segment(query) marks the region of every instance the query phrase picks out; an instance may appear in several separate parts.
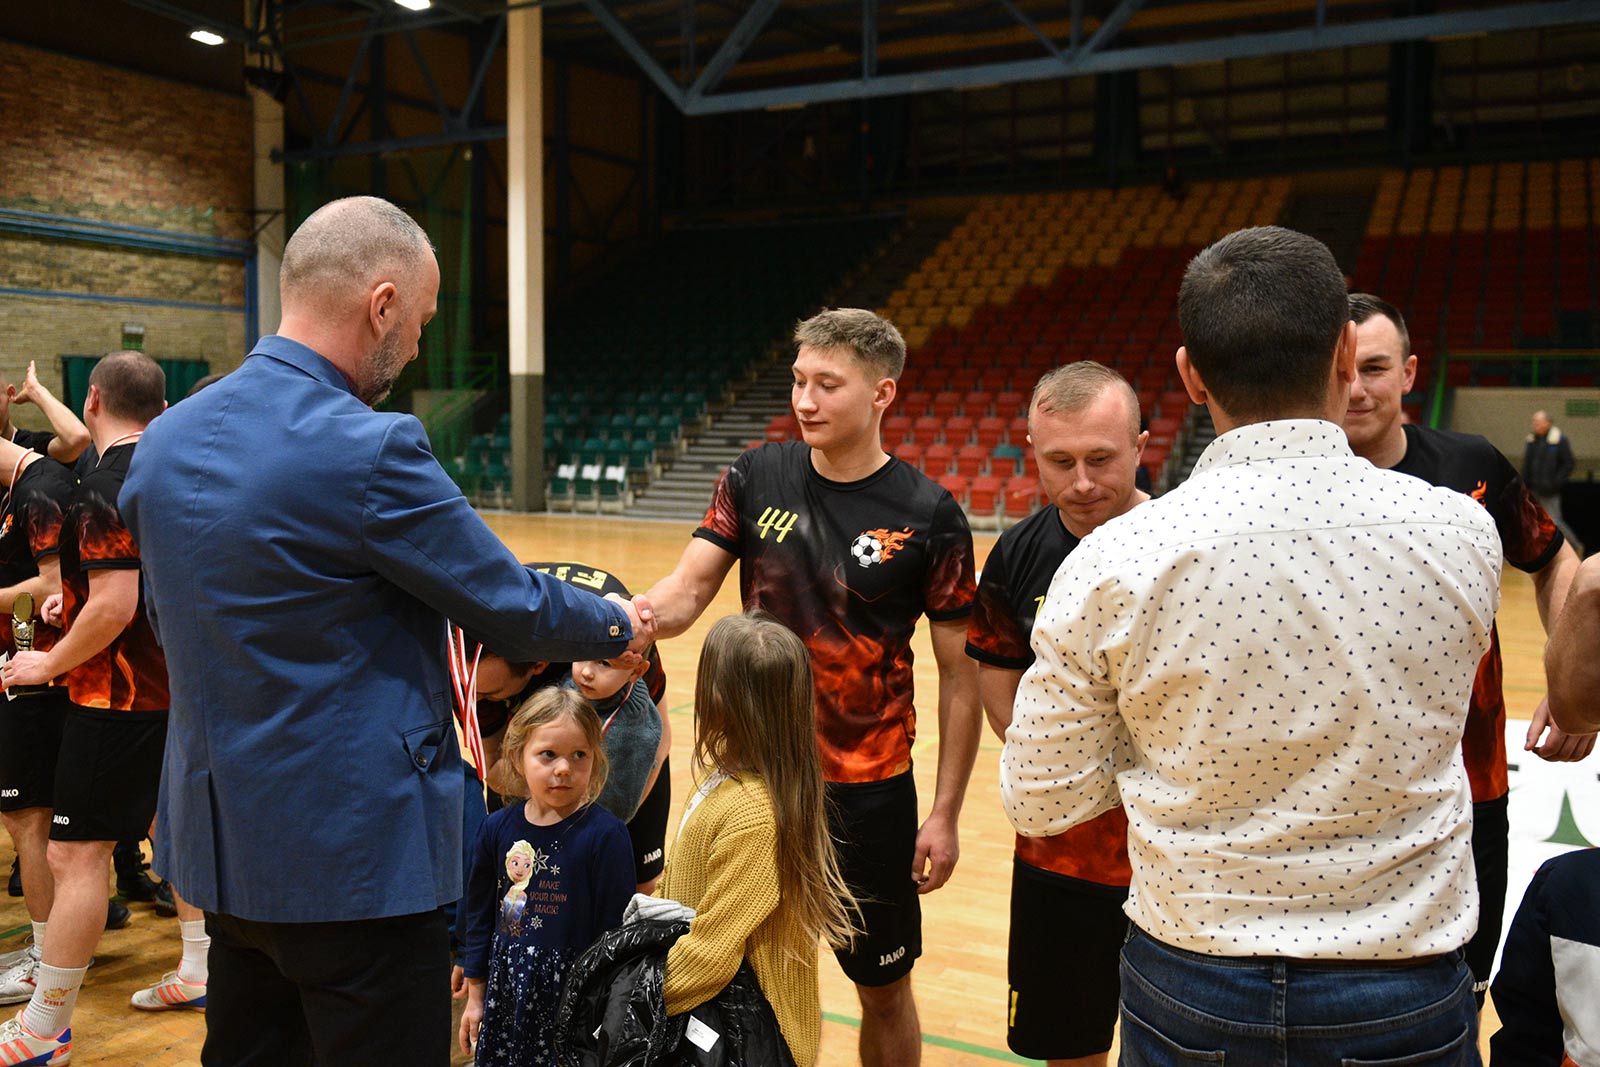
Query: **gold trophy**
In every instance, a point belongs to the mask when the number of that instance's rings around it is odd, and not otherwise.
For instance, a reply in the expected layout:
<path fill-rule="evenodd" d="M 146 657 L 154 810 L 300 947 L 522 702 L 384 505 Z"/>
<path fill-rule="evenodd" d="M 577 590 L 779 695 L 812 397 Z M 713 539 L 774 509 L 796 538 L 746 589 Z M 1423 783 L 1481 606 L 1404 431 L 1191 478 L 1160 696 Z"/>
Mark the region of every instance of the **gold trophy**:
<path fill-rule="evenodd" d="M 33 620 L 34 610 L 34 599 L 32 593 L 22 592 L 15 598 L 13 608 L 13 631 L 15 647 L 18 653 L 33 650 L 35 627 Z M 23 696 L 45 692 L 49 686 L 10 686 L 7 692 L 7 696 Z"/>

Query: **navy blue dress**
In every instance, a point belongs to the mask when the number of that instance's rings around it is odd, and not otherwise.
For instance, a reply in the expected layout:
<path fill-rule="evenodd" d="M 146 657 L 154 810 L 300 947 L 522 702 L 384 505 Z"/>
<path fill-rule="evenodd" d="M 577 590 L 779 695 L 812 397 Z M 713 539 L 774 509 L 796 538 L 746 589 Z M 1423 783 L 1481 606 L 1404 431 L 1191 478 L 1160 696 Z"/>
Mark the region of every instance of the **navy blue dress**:
<path fill-rule="evenodd" d="M 467 886 L 467 922 L 464 973 L 469 978 L 487 978 L 476 1063 L 484 1067 L 556 1067 L 553 1025 L 567 966 L 604 932 L 618 925 L 635 887 L 632 845 L 624 824 L 599 805 L 589 805 L 554 826 L 535 826 L 526 820 L 522 803 L 491 814 L 479 830 Z"/>

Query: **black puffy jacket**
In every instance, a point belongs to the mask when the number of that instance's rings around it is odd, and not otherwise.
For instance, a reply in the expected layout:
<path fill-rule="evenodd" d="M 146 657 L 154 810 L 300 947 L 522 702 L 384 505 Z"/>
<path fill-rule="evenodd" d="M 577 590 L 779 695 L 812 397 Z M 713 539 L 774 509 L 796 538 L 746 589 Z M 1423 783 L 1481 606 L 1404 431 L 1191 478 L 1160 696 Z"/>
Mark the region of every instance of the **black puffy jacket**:
<path fill-rule="evenodd" d="M 685 1014 L 667 1016 L 663 988 L 666 953 L 672 944 L 690 928 L 686 921 L 640 920 L 608 932 L 573 963 L 567 974 L 556 1021 L 556 1052 L 562 1067 L 795 1067 L 772 1010 L 747 963 L 742 963 L 733 980 L 713 999 Z"/>

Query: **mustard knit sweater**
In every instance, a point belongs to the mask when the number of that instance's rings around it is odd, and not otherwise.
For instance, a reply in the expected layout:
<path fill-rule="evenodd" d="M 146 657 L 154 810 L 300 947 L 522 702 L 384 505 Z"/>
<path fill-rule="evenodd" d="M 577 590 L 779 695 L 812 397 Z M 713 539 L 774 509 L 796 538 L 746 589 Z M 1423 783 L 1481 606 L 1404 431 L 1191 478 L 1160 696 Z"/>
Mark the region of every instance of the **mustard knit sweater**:
<path fill-rule="evenodd" d="M 732 979 L 742 959 L 748 959 L 763 992 L 775 1012 L 781 1032 L 798 1067 L 812 1067 L 816 1063 L 821 1021 L 817 939 L 809 937 L 782 906 L 777 873 L 775 820 L 769 796 L 762 781 L 728 779 L 703 800 L 683 826 L 669 858 L 659 893 L 697 910 L 689 931 L 668 950 L 665 973 L 665 997 L 668 1014 L 683 1013 L 716 996 Z"/>

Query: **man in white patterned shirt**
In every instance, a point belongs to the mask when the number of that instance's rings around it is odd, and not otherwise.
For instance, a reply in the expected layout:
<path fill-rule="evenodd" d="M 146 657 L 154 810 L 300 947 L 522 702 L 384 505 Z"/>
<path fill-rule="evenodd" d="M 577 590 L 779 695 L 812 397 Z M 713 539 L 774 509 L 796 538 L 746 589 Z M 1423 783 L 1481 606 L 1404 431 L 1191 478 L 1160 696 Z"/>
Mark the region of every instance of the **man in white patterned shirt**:
<path fill-rule="evenodd" d="M 1220 433 L 1186 484 L 1092 532 L 1058 570 L 1032 635 L 1036 662 L 1022 680 L 1002 760 L 1001 787 L 1011 822 L 1023 835 L 1055 835 L 1122 802 L 1129 818 L 1131 936 L 1123 951 L 1122 1062 L 1167 1062 L 1174 1049 L 1254 1063 L 1328 1065 L 1435 1053 L 1440 1063 L 1478 1063 L 1475 1006 L 1460 950 L 1478 922 L 1470 843 L 1471 801 L 1460 749 L 1469 691 L 1497 608 L 1501 550 L 1494 524 L 1471 499 L 1368 464 L 1353 454 L 1340 426 L 1354 374 L 1355 339 L 1340 271 L 1325 245 L 1295 232 L 1269 226 L 1233 233 L 1195 256 L 1180 288 L 1178 370 L 1193 401 L 1207 405 Z"/>

